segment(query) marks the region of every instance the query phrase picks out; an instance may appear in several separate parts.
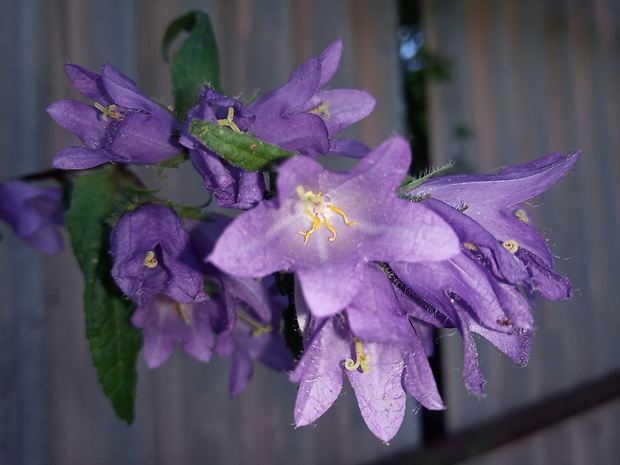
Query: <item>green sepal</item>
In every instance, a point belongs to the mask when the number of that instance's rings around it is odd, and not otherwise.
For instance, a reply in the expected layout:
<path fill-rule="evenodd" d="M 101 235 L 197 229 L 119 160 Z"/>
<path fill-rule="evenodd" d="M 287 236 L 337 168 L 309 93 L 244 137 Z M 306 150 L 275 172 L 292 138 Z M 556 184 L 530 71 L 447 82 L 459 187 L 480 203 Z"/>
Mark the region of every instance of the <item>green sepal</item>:
<path fill-rule="evenodd" d="M 170 24 L 165 34 L 162 47 L 164 58 L 168 61 L 169 50 L 172 43 L 182 31 L 187 31 L 189 35 L 173 57 L 171 66 L 173 94 L 177 119 L 184 120 L 188 110 L 197 104 L 200 91 L 203 86 L 209 86 L 221 92 L 220 75 L 219 53 L 213 29 L 208 15 L 199 11 L 192 11 L 178 18 Z"/>
<path fill-rule="evenodd" d="M 86 333 L 94 366 L 105 395 L 110 399 L 118 417 L 128 423 L 133 422 L 137 379 L 136 362 L 142 343 L 141 332 L 132 326 L 129 319 L 135 307 L 134 303 L 124 297 L 114 282 L 111 275 L 112 262 L 109 252 L 109 239 L 111 227 L 111 218 L 118 214 L 118 210 L 129 202 L 127 197 L 129 178 L 115 176 L 117 169 L 111 165 L 100 170 L 80 176 L 77 180 L 73 192 L 71 206 L 66 215 L 66 222 L 75 256 L 84 276 L 84 305 L 86 324 Z"/>
<path fill-rule="evenodd" d="M 448 170 L 453 167 L 453 164 L 447 164 L 443 166 L 438 168 L 437 168 L 418 178 L 413 177 L 408 175 L 399 188 L 399 197 L 414 201 L 419 201 L 424 199 L 419 199 L 412 196 L 407 195 L 407 192 L 412 190 L 416 188 L 428 180 L 432 177 L 442 173 Z"/>
<path fill-rule="evenodd" d="M 232 164 L 248 172 L 260 171 L 271 164 L 279 162 L 286 158 L 296 155 L 296 153 L 286 151 L 276 146 L 262 141 L 249 134 L 236 132 L 227 127 L 194 118 L 190 125 L 190 133 L 199 140 L 207 147 Z"/>

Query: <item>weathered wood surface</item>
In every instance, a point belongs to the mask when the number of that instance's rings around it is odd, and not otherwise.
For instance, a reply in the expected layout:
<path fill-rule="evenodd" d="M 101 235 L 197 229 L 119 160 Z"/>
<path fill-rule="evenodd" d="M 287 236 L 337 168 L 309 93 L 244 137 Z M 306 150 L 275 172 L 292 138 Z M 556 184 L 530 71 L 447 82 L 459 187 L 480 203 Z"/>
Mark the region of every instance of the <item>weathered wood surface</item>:
<path fill-rule="evenodd" d="M 227 392 L 229 363 L 220 359 L 203 366 L 178 351 L 162 368 L 148 373 L 141 359 L 135 423 L 130 427 L 115 418 L 111 406 L 100 391 L 84 335 L 84 320 L 81 308 L 82 279 L 69 250 L 55 257 L 42 257 L 15 238 L 3 224 L 0 251 L 0 464 L 214 464 L 253 463 L 343 464 L 366 461 L 418 443 L 418 419 L 412 402 L 404 428 L 388 448 L 366 431 L 352 392 L 346 393 L 317 426 L 294 430 L 292 423 L 296 387 L 285 378 L 260 367 L 246 392 L 231 402 Z M 331 86 L 364 88 L 380 98 L 375 114 L 350 132 L 373 147 L 395 130 L 402 131 L 402 107 L 398 58 L 396 2 L 325 0 L 309 2 L 302 0 L 135 1 L 123 0 L 6 0 L 0 3 L 0 102 L 0 178 L 11 177 L 48 167 L 55 152 L 76 139 L 53 123 L 43 109 L 57 99 L 77 96 L 64 74 L 63 63 L 73 62 L 98 72 L 103 63 L 111 63 L 136 81 L 145 94 L 171 102 L 169 70 L 161 58 L 160 45 L 166 27 L 173 18 L 198 7 L 210 12 L 221 47 L 224 87 L 230 95 L 250 94 L 257 89 L 267 91 L 285 82 L 290 72 L 308 57 L 317 55 L 332 41 L 341 36 L 346 41 L 342 67 Z M 200 178 L 190 168 L 172 176 L 166 193 L 186 202 L 200 203 L 204 198 Z"/>
<path fill-rule="evenodd" d="M 430 94 L 432 149 L 436 164 L 449 158 L 476 172 L 489 172 L 503 165 L 525 162 L 551 152 L 571 152 L 582 148 L 582 157 L 573 173 L 533 203 L 537 227 L 544 233 L 557 257 L 558 269 L 573 280 L 576 294 L 570 302 L 540 302 L 535 311 L 537 327 L 530 365 L 523 370 L 482 341 L 479 346 L 483 370 L 488 379 L 487 396 L 482 401 L 466 393 L 460 382 L 461 348 L 457 337 L 442 338 L 447 348 L 444 363 L 449 428 L 454 431 L 498 413 L 562 391 L 620 368 L 620 306 L 615 292 L 620 281 L 620 252 L 617 246 L 620 215 L 620 90 L 618 78 L 620 67 L 620 4 L 615 0 L 580 1 L 560 0 L 526 1 L 469 1 L 425 0 L 424 17 L 431 49 L 453 62 L 454 78 L 448 83 L 433 83 Z M 474 464 L 550 464 L 615 463 L 618 456 L 620 405 L 615 402 L 469 463 Z M 473 130 L 473 138 L 456 138 L 454 129 L 461 124 Z"/>

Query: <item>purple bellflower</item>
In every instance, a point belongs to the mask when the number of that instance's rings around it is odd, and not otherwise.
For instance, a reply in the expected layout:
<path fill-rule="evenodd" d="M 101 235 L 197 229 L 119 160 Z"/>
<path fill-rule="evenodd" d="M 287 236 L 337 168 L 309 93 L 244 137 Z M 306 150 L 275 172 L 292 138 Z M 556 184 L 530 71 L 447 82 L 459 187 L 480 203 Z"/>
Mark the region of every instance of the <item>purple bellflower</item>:
<path fill-rule="evenodd" d="M 328 46 L 320 57 L 309 59 L 291 74 L 286 84 L 252 102 L 246 109 L 239 100 L 229 98 L 209 88 L 205 88 L 201 93 L 199 105 L 189 112 L 185 130 L 179 141 L 189 149 L 192 162 L 205 181 L 205 188 L 214 193 L 220 207 L 249 209 L 263 199 L 264 185 L 262 173 L 248 173 L 228 164 L 188 133 L 189 124 L 194 117 L 228 127 L 233 131 L 249 133 L 264 141 L 304 155 L 317 156 L 332 153 L 360 157 L 368 153 L 368 148 L 357 142 L 346 139 L 333 139 L 343 129 L 367 116 L 374 109 L 375 99 L 365 92 L 358 90 L 343 89 L 327 90 L 322 89 L 337 71 L 342 51 L 342 41 L 338 40 Z"/>
<path fill-rule="evenodd" d="M 184 304 L 176 301 L 165 295 L 160 293 L 149 298 L 137 307 L 131 318 L 133 325 L 143 330 L 143 354 L 147 367 L 151 369 L 157 368 L 169 358 L 177 344 L 182 345 L 185 351 L 193 357 L 205 363 L 211 359 L 214 343 L 214 338 L 211 326 L 211 315 L 216 311 L 214 302 L 210 301 Z"/>
<path fill-rule="evenodd" d="M 462 245 L 459 254 L 442 262 L 412 263 L 392 263 L 391 267 L 397 278 L 412 294 L 446 319 L 440 326 L 458 328 L 463 338 L 465 347 L 464 376 L 466 386 L 473 394 L 482 395 L 484 379 L 479 369 L 475 343 L 471 333 L 475 332 L 483 336 L 520 365 L 527 365 L 534 323 L 530 305 L 533 291 L 538 291 L 544 298 L 555 299 L 569 298 L 571 294 L 571 282 L 555 272 L 551 254 L 544 240 L 531 225 L 531 218 L 520 204 L 547 189 L 569 170 L 577 160 L 577 154 L 568 157 L 552 154 L 537 161 L 516 167 L 507 167 L 495 175 L 459 175 L 433 179 L 408 192 L 449 223 L 457 234 Z"/>
<path fill-rule="evenodd" d="M 229 356 L 231 360 L 231 370 L 229 384 L 231 396 L 236 397 L 246 388 L 254 372 L 253 360 L 258 360 L 267 366 L 277 371 L 291 371 L 294 367 L 294 359 L 280 331 L 282 311 L 287 301 L 277 292 L 272 276 L 261 280 L 246 278 L 237 278 L 221 274 L 222 294 L 220 301 L 225 312 L 225 318 L 218 318 L 222 326 L 216 328 L 219 336 L 214 351 L 221 356 Z"/>
<path fill-rule="evenodd" d="M 552 256 L 544 238 L 531 226 L 532 219 L 526 208 L 520 204 L 542 193 L 566 174 L 577 161 L 579 152 L 566 157 L 558 153 L 553 153 L 535 161 L 514 167 L 505 167 L 496 175 L 454 175 L 430 180 L 405 194 L 414 197 L 435 199 L 463 212 L 467 216 L 471 218 L 500 242 L 518 261 L 521 266 L 521 271 L 507 271 L 506 266 L 501 264 L 496 254 L 490 265 L 499 276 L 515 285 L 523 285 L 528 292 L 536 291 L 544 298 L 555 300 L 571 298 L 572 289 L 570 281 L 555 272 Z M 479 248 L 476 239 L 469 241 L 471 252 L 478 252 L 488 258 L 487 246 Z M 441 214 L 450 224 L 455 213 Z M 435 210 L 442 208 L 439 204 Z M 444 213 L 449 211 L 443 207 Z"/>
<path fill-rule="evenodd" d="M 0 186 L 0 218 L 10 224 L 17 235 L 41 252 L 50 254 L 59 252 L 63 247 L 63 240 L 56 226 L 64 224 L 64 209 L 61 203 L 62 192 L 60 188 L 45 188 L 18 181 L 8 181 Z"/>
<path fill-rule="evenodd" d="M 247 386 L 254 372 L 253 360 L 258 360 L 267 366 L 277 371 L 291 371 L 294 366 L 293 357 L 280 331 L 280 319 L 287 300 L 276 291 L 274 277 L 269 276 L 261 280 L 233 277 L 221 272 L 209 264 L 205 264 L 205 274 L 218 289 L 210 297 L 217 310 L 212 313 L 212 326 L 218 337 L 214 350 L 217 355 L 231 357 L 231 369 L 229 387 L 232 398 L 239 395 Z M 188 222 L 188 228 L 192 242 L 196 251 L 203 256 L 209 253 L 225 226 L 232 220 L 219 214 L 211 213 L 212 221 L 200 222 Z"/>
<path fill-rule="evenodd" d="M 95 101 L 93 106 L 71 99 L 61 100 L 50 105 L 47 110 L 51 117 L 60 125 L 75 134 L 86 146 L 73 146 L 62 149 L 54 158 L 53 165 L 61 169 L 87 169 L 109 162 L 115 162 L 137 164 L 153 164 L 177 155 L 182 151 L 174 136 L 180 129 L 179 124 L 169 111 L 140 92 L 133 81 L 122 74 L 114 67 L 107 64 L 103 66 L 102 74 L 98 75 L 76 65 L 67 64 L 64 69 L 79 93 Z"/>
<path fill-rule="evenodd" d="M 292 157 L 279 167 L 277 180 L 278 196 L 265 202 L 237 217 L 221 236 L 208 260 L 224 272 L 241 277 L 263 277 L 277 271 L 287 270 L 297 274 L 305 299 L 314 317 L 327 317 L 344 309 L 359 290 L 362 280 L 362 272 L 367 263 L 374 261 L 390 262 L 395 261 L 412 262 L 448 259 L 460 251 L 458 239 L 450 226 L 423 205 L 398 198 L 396 191 L 409 166 L 411 155 L 408 143 L 402 137 L 393 137 L 369 154 L 349 173 L 329 172 L 313 159 L 306 157 Z"/>
<path fill-rule="evenodd" d="M 391 440 L 401 426 L 405 414 L 406 394 L 411 394 L 425 407 L 436 410 L 445 408 L 438 391 L 427 357 L 420 335 L 400 304 L 395 290 L 381 268 L 374 264 L 369 264 L 363 272 L 363 285 L 345 311 L 324 319 L 311 319 L 306 331 L 304 354 L 291 376 L 291 380 L 300 382 L 294 415 L 296 427 L 309 424 L 315 421 L 332 405 L 339 395 L 342 387 L 343 374 L 347 375 L 355 393 L 361 413 L 369 429 L 384 442 Z"/>
<path fill-rule="evenodd" d="M 206 88 L 201 92 L 199 105 L 190 110 L 186 124 L 186 130 L 181 134 L 180 143 L 188 148 L 193 165 L 204 180 L 204 187 L 214 194 L 220 207 L 246 209 L 251 208 L 263 199 L 264 189 L 264 182 L 262 172 L 246 172 L 241 169 L 231 165 L 194 138 L 188 131 L 189 125 L 194 118 L 198 118 L 208 122 L 215 123 L 229 127 L 234 131 L 245 132 L 254 120 L 255 116 L 245 109 L 240 101 L 226 97 L 210 88 Z"/>
<path fill-rule="evenodd" d="M 113 261 L 112 274 L 116 283 L 125 294 L 140 305 L 144 305 L 150 299 L 161 292 L 177 302 L 185 304 L 204 301 L 209 298 L 205 293 L 202 266 L 191 245 L 189 235 L 184 229 L 174 211 L 165 205 L 157 204 L 146 204 L 124 214 L 112 231 L 111 240 L 111 252 Z"/>
<path fill-rule="evenodd" d="M 286 150 L 314 156 L 335 153 L 357 157 L 365 155 L 369 150 L 357 142 L 342 139 L 335 141 L 334 136 L 350 125 L 368 116 L 374 108 L 376 100 L 364 91 L 349 89 L 324 90 L 324 86 L 333 78 L 339 65 L 342 53 L 342 40 L 337 40 L 328 46 L 318 58 L 312 58 L 306 61 L 291 74 L 287 84 L 257 99 L 247 109 L 257 116 L 249 131 L 265 141 L 279 146 Z"/>

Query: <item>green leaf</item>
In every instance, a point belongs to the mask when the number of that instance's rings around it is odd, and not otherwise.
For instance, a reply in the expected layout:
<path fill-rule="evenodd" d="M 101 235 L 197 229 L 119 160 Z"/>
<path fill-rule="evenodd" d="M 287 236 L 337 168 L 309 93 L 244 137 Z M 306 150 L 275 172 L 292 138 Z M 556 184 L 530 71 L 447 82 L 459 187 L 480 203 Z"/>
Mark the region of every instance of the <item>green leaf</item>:
<path fill-rule="evenodd" d="M 101 170 L 80 176 L 76 181 L 73 193 L 71 207 L 67 213 L 66 220 L 75 256 L 84 275 L 84 306 L 86 317 L 86 332 L 94 365 L 98 373 L 99 380 L 105 394 L 111 401 L 118 416 L 128 423 L 132 422 L 134 414 L 134 403 L 137 381 L 136 362 L 138 353 L 141 347 L 141 333 L 131 325 L 129 320 L 135 304 L 124 298 L 111 277 L 111 260 L 109 252 L 110 219 L 117 211 L 121 203 L 127 203 L 122 193 L 128 190 L 119 188 L 114 166 L 110 166 Z"/>
<path fill-rule="evenodd" d="M 167 60 L 171 44 L 182 31 L 187 31 L 189 35 L 173 58 L 171 71 L 176 115 L 183 120 L 189 109 L 197 104 L 200 90 L 203 86 L 209 86 L 221 92 L 220 76 L 219 53 L 213 29 L 208 15 L 199 11 L 193 11 L 176 19 L 168 28 L 165 34 L 162 48 L 165 60 Z"/>
<path fill-rule="evenodd" d="M 288 152 L 276 146 L 264 142 L 249 134 L 236 132 L 226 127 L 194 118 L 190 125 L 190 133 L 199 140 L 207 147 L 232 164 L 248 172 L 262 170 L 270 164 L 278 162 L 297 153 Z"/>

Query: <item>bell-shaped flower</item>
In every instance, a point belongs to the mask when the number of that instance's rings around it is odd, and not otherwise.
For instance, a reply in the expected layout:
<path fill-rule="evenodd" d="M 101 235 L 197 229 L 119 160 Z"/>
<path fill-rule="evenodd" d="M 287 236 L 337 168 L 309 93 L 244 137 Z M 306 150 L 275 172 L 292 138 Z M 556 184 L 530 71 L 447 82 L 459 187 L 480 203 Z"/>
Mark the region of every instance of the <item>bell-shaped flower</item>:
<path fill-rule="evenodd" d="M 201 92 L 199 105 L 190 110 L 185 127 L 180 139 L 180 143 L 189 149 L 190 157 L 195 168 L 204 180 L 204 188 L 213 193 L 220 207 L 229 208 L 249 209 L 263 199 L 264 189 L 264 182 L 262 172 L 246 172 L 241 169 L 230 164 L 204 145 L 190 134 L 188 129 L 191 122 L 195 117 L 211 123 L 223 125 L 239 132 L 245 132 L 255 119 L 254 115 L 244 108 L 243 104 L 239 100 L 229 98 L 210 88 L 205 88 Z"/>
<path fill-rule="evenodd" d="M 211 300 L 217 307 L 217 311 L 211 315 L 213 331 L 219 336 L 214 349 L 217 355 L 231 357 L 231 368 L 229 386 L 232 398 L 239 395 L 247 386 L 254 373 L 253 361 L 257 360 L 277 371 L 291 371 L 294 366 L 293 357 L 280 331 L 282 311 L 286 304 L 286 299 L 276 290 L 274 278 L 269 276 L 261 280 L 233 277 L 221 272 L 209 264 L 205 264 L 205 274 L 211 282 Z M 188 229 L 194 249 L 203 256 L 209 253 L 225 226 L 230 223 L 232 219 L 216 213 L 210 213 L 211 221 L 188 221 Z"/>
<path fill-rule="evenodd" d="M 362 145 L 345 139 L 333 139 L 343 129 L 369 115 L 374 108 L 376 102 L 374 98 L 364 91 L 349 89 L 323 90 L 324 86 L 330 81 L 337 71 L 342 53 L 342 40 L 337 40 L 328 46 L 319 57 L 309 59 L 294 71 L 285 85 L 255 100 L 247 109 L 257 116 L 249 131 L 265 141 L 279 146 L 286 150 L 293 151 L 312 156 L 323 155 L 328 152 L 357 157 L 365 155 L 368 149 Z"/>
<path fill-rule="evenodd" d="M 530 308 L 527 301 L 515 286 L 499 281 L 484 267 L 465 253 L 463 253 L 444 261 L 412 263 L 394 263 L 390 265 L 398 281 L 406 286 L 406 294 L 401 296 L 401 303 L 406 310 L 407 314 L 442 327 L 454 327 L 458 329 L 464 341 L 465 357 L 463 374 L 466 385 L 471 392 L 477 395 L 483 395 L 484 379 L 479 368 L 475 342 L 471 333 L 479 334 L 487 339 L 521 366 L 526 365 L 529 357 L 531 333 L 533 329 L 533 322 Z M 419 312 L 420 303 L 437 314 Z M 417 301 L 405 302 L 416 297 Z"/>
<path fill-rule="evenodd" d="M 0 186 L 0 218 L 10 224 L 17 235 L 41 252 L 50 254 L 59 252 L 63 246 L 63 240 L 56 226 L 64 224 L 64 209 L 61 203 L 62 192 L 60 188 L 50 188 L 38 187 L 21 181 L 8 181 Z"/>
<path fill-rule="evenodd" d="M 134 210 L 126 212 L 120 219 L 112 231 L 110 249 L 113 261 L 112 274 L 117 285 L 127 296 L 141 305 L 158 293 L 163 293 L 175 301 L 184 304 L 203 301 L 209 299 L 205 293 L 202 266 L 191 245 L 189 235 L 183 227 L 174 211 L 165 205 L 157 204 L 145 204 Z"/>
<path fill-rule="evenodd" d="M 156 294 L 140 304 L 131 317 L 131 322 L 137 327 L 143 329 L 143 355 L 148 368 L 156 368 L 165 362 L 170 356 L 179 343 L 186 352 L 196 359 L 206 363 L 210 360 L 213 351 L 214 339 L 211 323 L 212 314 L 216 313 L 215 303 L 211 301 L 192 303 L 180 303 L 163 294 Z"/>
<path fill-rule="evenodd" d="M 455 175 L 432 179 L 405 193 L 406 195 L 420 199 L 436 199 L 460 211 L 471 218 L 492 235 L 516 258 L 527 273 L 527 278 L 505 275 L 504 278 L 515 284 L 523 285 L 528 291 L 536 291 L 545 298 L 553 300 L 570 298 L 573 289 L 569 280 L 555 272 L 552 255 L 544 238 L 531 226 L 532 220 L 525 207 L 520 204 L 542 193 L 568 172 L 578 159 L 579 152 L 566 157 L 558 153 L 553 153 L 535 161 L 514 167 L 505 167 L 496 175 Z M 475 241 L 470 241 L 472 251 L 479 246 Z M 452 220 L 442 214 L 447 221 L 452 224 Z M 504 272 L 505 268 L 498 264 L 496 265 Z"/>
<path fill-rule="evenodd" d="M 76 65 L 67 64 L 64 69 L 78 92 L 94 101 L 94 106 L 71 99 L 58 101 L 48 107 L 47 111 L 58 124 L 75 134 L 85 146 L 74 146 L 66 147 L 56 154 L 53 164 L 58 169 L 87 169 L 109 162 L 115 162 L 137 164 L 153 164 L 177 155 L 182 150 L 175 138 L 181 127 L 170 111 L 150 99 L 139 91 L 134 81 L 125 76 L 112 66 L 107 64 L 103 66 L 101 76 Z"/>
<path fill-rule="evenodd" d="M 447 259 L 460 252 L 458 238 L 450 226 L 423 205 L 398 198 L 396 191 L 408 168 L 411 157 L 409 146 L 402 137 L 393 137 L 369 154 L 349 173 L 329 172 L 313 159 L 306 157 L 292 157 L 278 168 L 277 186 L 278 196 L 265 202 L 237 217 L 221 236 L 208 260 L 224 272 L 241 277 L 263 277 L 277 271 L 296 272 L 304 296 L 313 315 L 325 318 L 345 308 L 361 287 L 363 268 L 371 261 L 389 262 L 394 261 L 411 262 Z"/>
<path fill-rule="evenodd" d="M 299 427 L 315 422 L 337 399 L 342 388 L 343 373 L 347 375 L 355 393 L 361 413 L 369 429 L 382 440 L 387 442 L 397 433 L 405 414 L 406 393 L 411 394 L 427 408 L 436 410 L 444 408 L 420 337 L 400 305 L 393 288 L 383 272 L 378 266 L 371 264 L 364 271 L 364 284 L 345 311 L 325 319 L 311 320 L 306 332 L 304 353 L 290 379 L 300 383 L 295 409 L 295 425 Z"/>

